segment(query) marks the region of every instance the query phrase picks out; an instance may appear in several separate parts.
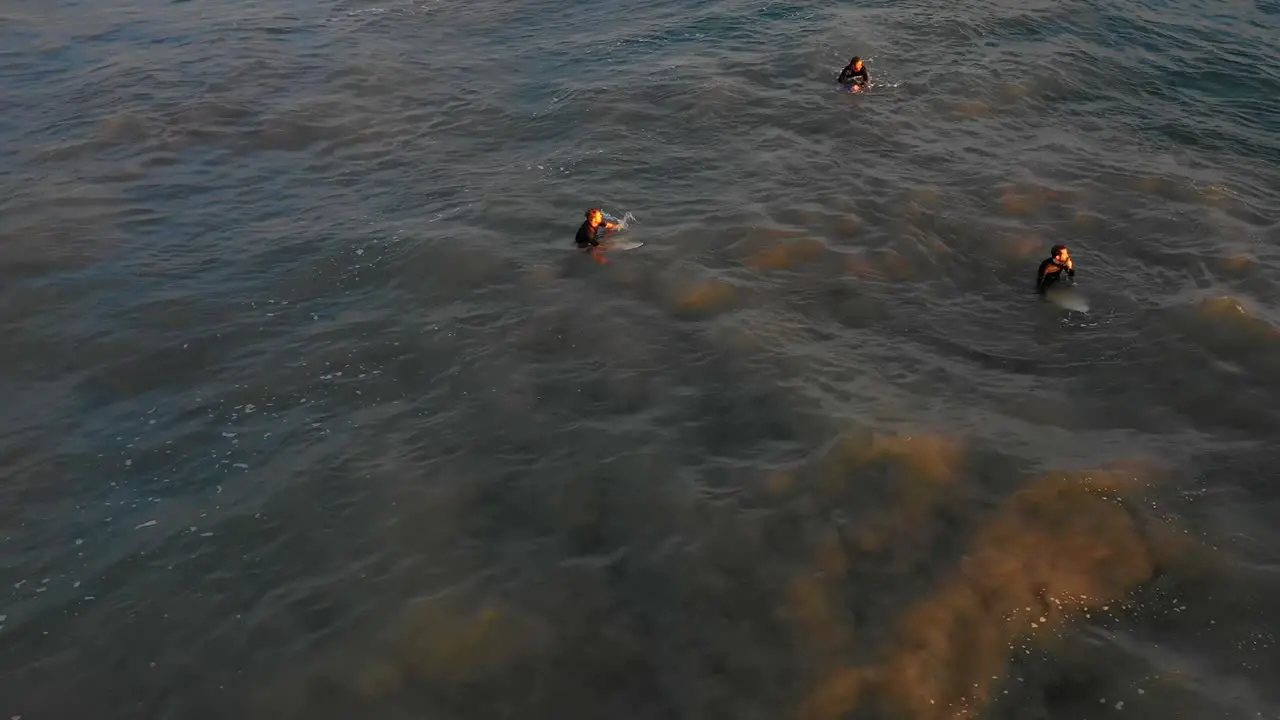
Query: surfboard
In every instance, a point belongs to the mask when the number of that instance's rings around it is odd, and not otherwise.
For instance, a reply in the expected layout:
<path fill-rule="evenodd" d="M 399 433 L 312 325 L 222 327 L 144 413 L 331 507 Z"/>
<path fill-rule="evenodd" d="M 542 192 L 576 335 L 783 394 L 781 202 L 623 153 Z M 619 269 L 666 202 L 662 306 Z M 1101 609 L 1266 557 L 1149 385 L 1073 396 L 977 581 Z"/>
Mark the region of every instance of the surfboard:
<path fill-rule="evenodd" d="M 636 249 L 646 244 L 641 241 L 630 240 L 626 239 L 608 239 L 601 243 L 603 249 L 615 251 L 622 251 Z"/>
<path fill-rule="evenodd" d="M 1089 313 L 1090 305 L 1088 297 L 1075 285 L 1066 285 L 1061 287 L 1053 287 L 1045 292 L 1045 297 L 1059 307 L 1072 311 L 1083 313 Z"/>

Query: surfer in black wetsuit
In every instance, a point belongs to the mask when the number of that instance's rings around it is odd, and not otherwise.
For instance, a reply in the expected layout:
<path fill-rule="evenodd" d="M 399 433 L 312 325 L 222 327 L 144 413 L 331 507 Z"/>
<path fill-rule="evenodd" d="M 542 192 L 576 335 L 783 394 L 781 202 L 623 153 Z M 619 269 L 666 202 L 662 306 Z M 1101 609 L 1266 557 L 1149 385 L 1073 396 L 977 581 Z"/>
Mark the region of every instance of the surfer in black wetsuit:
<path fill-rule="evenodd" d="M 602 264 L 606 261 L 602 254 L 602 250 L 598 237 L 602 230 L 606 232 L 615 228 L 615 223 L 605 221 L 602 210 L 598 208 L 591 208 L 585 212 L 586 219 L 577 232 L 575 241 L 578 248 L 590 252 L 595 259 Z"/>
<path fill-rule="evenodd" d="M 1074 278 L 1074 263 L 1066 246 L 1058 244 L 1052 247 L 1050 256 L 1041 263 L 1037 274 L 1036 287 L 1037 292 L 1042 295 L 1061 280 L 1064 271 L 1068 277 Z"/>
<path fill-rule="evenodd" d="M 869 84 L 869 74 L 861 58 L 855 56 L 841 72 L 837 81 L 840 84 L 852 84 L 852 90 L 858 90 Z"/>

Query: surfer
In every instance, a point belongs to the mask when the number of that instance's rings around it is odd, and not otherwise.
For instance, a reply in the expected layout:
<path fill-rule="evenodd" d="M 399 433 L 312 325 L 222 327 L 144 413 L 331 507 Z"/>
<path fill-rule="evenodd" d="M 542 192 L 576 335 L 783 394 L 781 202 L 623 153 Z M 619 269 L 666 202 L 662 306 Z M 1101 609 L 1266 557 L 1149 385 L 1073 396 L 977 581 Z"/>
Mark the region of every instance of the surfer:
<path fill-rule="evenodd" d="M 575 239 L 577 247 L 587 251 L 599 262 L 603 264 L 607 261 L 603 256 L 598 237 L 602 230 L 606 232 L 617 227 L 616 223 L 605 221 L 603 211 L 599 208 L 590 208 L 585 213 L 586 221 L 580 226 Z"/>
<path fill-rule="evenodd" d="M 1074 279 L 1074 263 L 1066 246 L 1060 244 L 1052 246 L 1049 257 L 1040 264 L 1037 276 L 1036 285 L 1037 292 L 1042 295 L 1050 288 L 1060 281 L 1064 272 L 1070 277 Z"/>
<path fill-rule="evenodd" d="M 869 74 L 861 58 L 855 55 L 841 72 L 837 81 L 840 84 L 852 84 L 851 90 L 856 91 L 861 89 L 869 84 Z"/>

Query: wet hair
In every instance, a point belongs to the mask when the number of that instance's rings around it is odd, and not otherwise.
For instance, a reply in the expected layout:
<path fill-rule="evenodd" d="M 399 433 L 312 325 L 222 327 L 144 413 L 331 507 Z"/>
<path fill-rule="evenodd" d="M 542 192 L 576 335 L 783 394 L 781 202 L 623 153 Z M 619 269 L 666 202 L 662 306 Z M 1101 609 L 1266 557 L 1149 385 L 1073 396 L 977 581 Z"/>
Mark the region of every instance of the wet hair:
<path fill-rule="evenodd" d="M 860 61 L 862 61 L 861 60 L 860 56 L 854 56 L 850 61 L 850 65 L 852 65 Z"/>
<path fill-rule="evenodd" d="M 588 218 L 592 217 L 595 213 L 602 213 L 602 208 L 590 208 L 585 212 L 584 216 Z"/>
<path fill-rule="evenodd" d="M 1066 246 L 1061 244 L 1057 244 L 1052 247 L 1050 252 L 1050 256 L 1054 257 L 1058 256 L 1061 252 L 1067 250 Z"/>

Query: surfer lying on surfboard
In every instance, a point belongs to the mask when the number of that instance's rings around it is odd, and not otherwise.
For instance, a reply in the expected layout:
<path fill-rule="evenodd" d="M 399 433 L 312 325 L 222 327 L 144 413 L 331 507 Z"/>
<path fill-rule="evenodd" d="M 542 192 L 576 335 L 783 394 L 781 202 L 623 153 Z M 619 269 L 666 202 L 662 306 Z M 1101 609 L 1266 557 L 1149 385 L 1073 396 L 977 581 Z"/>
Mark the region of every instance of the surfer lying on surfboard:
<path fill-rule="evenodd" d="M 1052 246 L 1050 256 L 1041 263 L 1037 274 L 1036 285 L 1037 292 L 1042 295 L 1061 280 L 1064 272 L 1071 278 L 1075 277 L 1073 261 L 1066 246 L 1061 244 Z"/>
<path fill-rule="evenodd" d="M 602 208 L 590 208 L 585 213 L 586 221 L 580 226 L 575 239 L 576 244 L 578 248 L 588 251 L 599 263 L 603 264 L 607 262 L 603 255 L 603 251 L 598 237 L 602 230 L 607 232 L 616 228 L 616 224 L 605 220 Z"/>
<path fill-rule="evenodd" d="M 860 57 L 854 56 L 846 67 L 841 72 L 837 80 L 837 84 L 847 85 L 851 85 L 850 92 L 857 92 L 865 88 L 869 83 L 869 73 Z"/>

